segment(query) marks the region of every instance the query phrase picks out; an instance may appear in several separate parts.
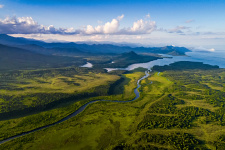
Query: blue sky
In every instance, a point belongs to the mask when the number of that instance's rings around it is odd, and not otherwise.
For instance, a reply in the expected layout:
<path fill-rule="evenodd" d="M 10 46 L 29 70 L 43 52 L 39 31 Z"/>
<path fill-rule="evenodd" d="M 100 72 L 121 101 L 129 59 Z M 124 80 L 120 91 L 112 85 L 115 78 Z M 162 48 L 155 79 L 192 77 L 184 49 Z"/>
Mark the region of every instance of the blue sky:
<path fill-rule="evenodd" d="M 212 49 L 225 50 L 225 0 L 137 0 L 109 0 L 105 1 L 99 0 L 17 0 L 0 0 L 0 33 L 9 34 L 15 36 L 20 36 L 45 40 L 84 41 L 100 41 L 140 43 L 144 45 L 153 46 L 174 45 L 199 48 L 200 49 Z"/>

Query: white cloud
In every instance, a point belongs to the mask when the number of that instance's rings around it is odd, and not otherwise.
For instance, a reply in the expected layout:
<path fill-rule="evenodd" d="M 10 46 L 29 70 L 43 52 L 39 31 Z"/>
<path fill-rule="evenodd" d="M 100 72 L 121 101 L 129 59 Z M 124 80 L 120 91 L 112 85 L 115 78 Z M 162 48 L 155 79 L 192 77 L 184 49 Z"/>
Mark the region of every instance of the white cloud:
<path fill-rule="evenodd" d="M 3 8 L 4 6 L 5 5 L 0 5 L 0 8 Z"/>
<path fill-rule="evenodd" d="M 48 27 L 43 25 L 39 25 L 36 21 L 34 21 L 32 17 L 18 17 L 18 18 L 14 16 L 15 17 L 7 17 L 3 20 L 0 19 L 0 33 L 3 34 L 31 34 L 36 33 L 36 34 L 40 33 L 45 34 L 70 34 L 72 30 L 72 28 L 67 29 L 61 28 L 57 29 L 52 25 L 48 26 Z"/>
<path fill-rule="evenodd" d="M 102 24 L 103 22 L 100 20 L 97 21 L 98 24 Z"/>
<path fill-rule="evenodd" d="M 124 18 L 124 14 L 122 14 L 122 15 L 117 17 L 117 21 L 118 19 L 119 21 L 123 19 Z"/>
<path fill-rule="evenodd" d="M 146 34 L 150 33 L 156 29 L 156 25 L 155 21 L 151 21 L 149 20 L 145 21 L 141 19 L 133 23 L 133 25 L 130 29 L 130 33 L 137 34 Z"/>
<path fill-rule="evenodd" d="M 17 19 L 19 23 L 24 23 L 28 25 L 37 25 L 37 21 L 36 23 L 32 18 L 33 17 L 20 17 Z M 15 21 L 15 20 L 14 19 L 14 21 Z"/>
<path fill-rule="evenodd" d="M 87 25 L 86 32 L 88 34 L 92 34 L 96 32 L 96 31 L 91 25 Z"/>
<path fill-rule="evenodd" d="M 136 36 L 136 39 L 141 39 L 143 37 L 141 36 Z"/>
<path fill-rule="evenodd" d="M 154 31 L 157 27 L 155 22 L 148 19 L 142 20 L 144 19 L 137 20 L 137 21 L 133 23 L 133 26 L 121 29 L 120 28 L 120 21 L 124 18 L 124 14 L 115 18 L 110 21 L 112 22 L 106 22 L 105 24 L 96 26 L 88 25 L 82 29 L 66 28 L 55 28 L 54 25 L 47 26 L 41 25 L 34 21 L 32 17 L 8 17 L 3 20 L 0 19 L 0 33 L 5 34 L 51 34 L 72 35 L 77 35 L 75 34 L 84 35 L 100 35 L 98 34 L 107 35 L 132 35 L 145 34 L 149 34 Z M 149 13 L 148 16 L 150 16 Z"/>
<path fill-rule="evenodd" d="M 11 33 L 21 33 L 25 34 L 30 33 L 37 33 L 41 31 L 41 27 L 30 17 L 18 17 L 20 18 L 13 17 L 11 18 L 7 17 L 4 20 L 0 20 L 0 33 L 10 34 Z"/>
<path fill-rule="evenodd" d="M 119 20 L 115 19 L 114 18 L 111 22 L 107 22 L 104 26 L 103 29 L 104 33 L 108 34 L 109 33 L 114 33 L 118 31 L 119 27 Z M 122 19 L 121 17 L 120 20 Z"/>
<path fill-rule="evenodd" d="M 86 29 L 83 32 L 83 34 L 113 34 L 118 32 L 119 28 L 119 21 L 121 21 L 124 17 L 124 15 L 120 15 L 122 16 L 118 16 L 117 19 L 112 19 L 112 21 L 110 22 L 108 22 L 103 25 L 99 25 L 96 27 L 90 26 L 92 25 L 87 25 Z"/>
<path fill-rule="evenodd" d="M 216 49 L 213 48 L 209 49 L 209 51 L 214 52 L 215 50 Z"/>
<path fill-rule="evenodd" d="M 112 21 L 110 22 L 108 22 L 103 25 L 99 25 L 95 27 L 91 26 L 92 25 L 87 25 L 87 27 L 80 33 L 83 34 L 91 35 L 94 34 L 111 34 L 124 35 L 128 35 L 145 34 L 149 34 L 156 29 L 156 24 L 155 22 L 150 20 L 151 19 L 145 20 L 141 19 L 134 22 L 132 27 L 125 28 L 123 29 L 119 29 L 120 25 L 120 21 L 124 18 L 124 15 L 120 15 L 122 16 L 118 16 L 116 19 L 112 19 Z"/>
<path fill-rule="evenodd" d="M 202 46 L 200 46 L 193 49 L 197 51 L 202 51 L 215 52 L 215 48 L 206 48 Z"/>

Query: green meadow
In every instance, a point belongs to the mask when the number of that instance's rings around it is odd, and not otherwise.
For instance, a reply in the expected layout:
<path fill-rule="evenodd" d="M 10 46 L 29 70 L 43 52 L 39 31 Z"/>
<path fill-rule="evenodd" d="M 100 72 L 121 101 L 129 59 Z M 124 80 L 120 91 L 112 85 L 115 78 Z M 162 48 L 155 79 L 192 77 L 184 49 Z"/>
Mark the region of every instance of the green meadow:
<path fill-rule="evenodd" d="M 161 72 L 155 71 L 151 72 L 149 77 L 141 81 L 141 88 L 139 89 L 141 96 L 135 101 L 126 103 L 106 102 L 96 102 L 91 104 L 82 112 L 76 116 L 66 121 L 48 128 L 15 139 L 0 145 L 0 149 L 41 149 L 45 150 L 54 149 L 79 149 L 83 150 L 108 149 L 120 150 L 141 149 L 199 149 L 225 149 L 225 120 L 223 117 L 225 113 L 225 87 L 225 69 L 218 69 L 200 70 L 202 69 L 175 70 L 160 68 Z M 84 104 L 92 100 L 100 99 L 119 100 L 130 100 L 135 97 L 133 90 L 137 85 L 137 80 L 145 74 L 142 68 L 135 71 L 127 72 L 117 71 L 109 73 L 87 73 L 86 75 L 58 76 L 49 79 L 41 77 L 37 79 L 43 81 L 43 88 L 50 93 L 59 90 L 63 93 L 74 93 L 71 91 L 84 91 L 92 89 L 96 86 L 95 91 L 103 85 L 107 92 L 94 96 L 84 98 L 79 101 L 71 101 L 55 106 L 48 110 L 39 112 L 21 117 L 0 121 L 0 130 L 1 140 L 13 135 L 55 122 L 71 113 Z M 33 80 L 29 80 L 30 86 L 36 87 L 40 88 L 42 83 L 37 83 Z M 67 81 L 72 81 L 81 85 L 70 85 Z M 20 92 L 14 92 L 14 94 L 26 94 L 25 90 Z M 80 83 L 81 80 L 91 81 L 89 83 Z M 60 87 L 51 87 L 50 83 L 58 85 Z M 21 84 L 14 84 L 13 86 L 21 86 Z M 90 89 L 86 88 L 91 84 Z M 27 84 L 22 87 L 28 86 Z"/>

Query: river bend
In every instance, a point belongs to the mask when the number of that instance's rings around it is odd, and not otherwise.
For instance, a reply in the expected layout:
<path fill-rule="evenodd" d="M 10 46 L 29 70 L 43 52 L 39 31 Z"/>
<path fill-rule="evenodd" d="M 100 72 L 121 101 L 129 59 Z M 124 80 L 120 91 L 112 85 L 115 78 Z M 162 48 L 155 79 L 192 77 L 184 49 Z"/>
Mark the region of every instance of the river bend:
<path fill-rule="evenodd" d="M 62 119 L 54 123 L 44 126 L 34 129 L 30 131 L 24 132 L 22 133 L 0 141 L 0 144 L 2 144 L 9 141 L 22 136 L 38 131 L 55 125 L 65 121 L 77 115 L 83 111 L 88 105 L 93 103 L 102 101 L 109 102 L 125 103 L 134 101 L 140 97 L 140 94 L 138 90 L 139 89 L 141 85 L 139 84 L 141 80 L 142 80 L 146 78 L 150 75 L 149 72 L 150 71 L 145 71 L 145 76 L 144 76 L 137 81 L 137 87 L 134 89 L 135 97 L 134 99 L 127 101 L 111 100 L 97 100 L 91 101 L 85 104 L 79 108 L 73 113 Z"/>

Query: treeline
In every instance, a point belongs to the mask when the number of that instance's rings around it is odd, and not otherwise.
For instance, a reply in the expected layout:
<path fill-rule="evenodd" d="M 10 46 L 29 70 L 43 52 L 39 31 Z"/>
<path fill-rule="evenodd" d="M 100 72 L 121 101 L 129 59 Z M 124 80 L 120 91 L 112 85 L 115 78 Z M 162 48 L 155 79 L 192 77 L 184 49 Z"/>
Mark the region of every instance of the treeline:
<path fill-rule="evenodd" d="M 168 71 L 163 75 L 175 83 L 170 88 L 165 90 L 166 92 L 175 93 L 176 93 L 175 96 L 182 99 L 195 100 L 204 100 L 208 103 L 215 107 L 219 107 L 219 109 L 214 112 L 210 112 L 210 115 L 206 118 L 205 122 L 215 122 L 219 125 L 225 126 L 225 121 L 224 117 L 225 113 L 225 94 L 224 90 L 225 82 L 225 70 L 223 69 L 219 69 L 215 70 L 205 70 L 207 71 L 202 70 L 182 71 Z M 221 90 L 214 89 L 207 85 L 215 86 L 216 88 L 220 88 Z"/>
<path fill-rule="evenodd" d="M 152 70 L 155 71 L 164 72 L 162 71 L 174 70 L 172 71 L 177 70 L 181 70 L 179 71 L 183 70 L 192 69 L 209 70 L 214 69 L 219 69 L 219 66 L 214 66 L 206 64 L 201 63 L 203 62 L 198 62 L 182 61 L 178 61 L 180 62 L 176 62 L 169 65 L 161 66 L 153 66 Z"/>
<path fill-rule="evenodd" d="M 176 128 L 188 128 L 192 127 L 192 123 L 197 117 L 204 116 L 211 116 L 215 114 L 205 109 L 191 106 L 190 107 L 186 107 L 179 109 L 177 109 L 175 105 L 180 104 L 184 104 L 184 101 L 178 99 L 174 97 L 169 94 L 169 95 L 165 97 L 159 102 L 155 103 L 150 107 L 148 112 L 142 121 L 139 123 L 137 128 L 140 130 L 143 129 L 163 128 L 165 129 Z M 160 115 L 153 115 L 150 113 L 157 113 Z M 163 115 L 164 114 L 172 114 L 171 116 Z"/>
<path fill-rule="evenodd" d="M 23 115 L 35 111 L 41 111 L 49 109 L 57 106 L 63 103 L 70 101 L 75 101 L 79 99 L 96 96 L 106 96 L 112 93 L 110 86 L 114 83 L 110 81 L 110 83 L 92 88 L 88 89 L 88 91 L 79 92 L 70 94 L 68 93 L 41 93 L 37 91 L 37 93 L 29 94 L 24 95 L 24 94 L 17 95 L 1 94 L 0 97 L 1 100 L 0 105 L 0 120 L 5 119 L 12 116 Z M 11 91 L 16 91 L 20 90 L 22 91 L 30 87 L 19 87 L 11 85 L 13 84 L 29 84 L 29 78 L 38 82 L 45 82 L 43 81 L 37 81 L 38 79 L 35 77 L 48 78 L 61 76 L 70 77 L 74 77 L 74 75 L 83 75 L 87 74 L 91 76 L 92 74 L 103 73 L 106 71 L 101 69 L 73 67 L 68 68 L 50 69 L 45 70 L 25 71 L 14 71 L 0 74 L 0 83 L 1 81 L 0 89 Z M 74 82 L 68 81 L 64 78 L 61 79 L 68 84 L 74 84 L 75 86 L 79 86 L 79 84 Z M 24 105 L 24 101 L 29 101 L 29 105 L 25 104 Z M 77 79 L 82 81 L 83 79 Z M 21 82 L 20 79 L 24 79 Z M 115 71 L 114 74 L 117 74 Z M 121 74 L 119 71 L 118 74 Z"/>
<path fill-rule="evenodd" d="M 44 77 L 42 78 L 49 77 L 55 77 L 56 75 L 60 75 L 64 76 L 69 77 L 76 75 L 88 74 L 89 72 L 96 73 L 105 73 L 106 71 L 106 70 L 98 68 L 94 68 L 76 67 L 69 67 L 65 68 L 55 68 L 49 69 L 33 70 L 29 70 L 13 71 L 0 73 L 0 81 L 3 82 L 8 79 L 8 80 L 12 80 L 17 78 L 21 78 L 32 79 L 35 77 Z"/>
<path fill-rule="evenodd" d="M 173 67 L 169 66 L 159 67 L 161 70 L 154 69 L 157 71 L 164 71 L 163 76 L 174 83 L 163 90 L 164 94 L 161 100 L 152 104 L 141 122 L 137 126 L 137 132 L 140 133 L 143 131 L 149 130 L 149 132 L 142 135 L 138 135 L 136 140 L 132 143 L 121 142 L 115 149 L 171 149 L 208 149 L 204 146 L 205 144 L 214 145 L 218 149 L 225 149 L 225 136 L 223 135 L 218 136 L 218 139 L 214 139 L 205 141 L 201 141 L 197 139 L 191 134 L 183 133 L 183 129 L 188 129 L 192 128 L 197 129 L 199 124 L 204 124 L 225 126 L 225 117 L 224 119 L 225 111 L 225 92 L 223 87 L 225 86 L 225 69 L 219 69 L 215 66 L 210 66 L 199 63 L 190 63 L 182 62 L 174 65 Z M 180 133 L 160 134 L 148 134 L 153 130 L 158 128 L 165 129 L 175 129 L 179 128 Z M 213 111 L 204 105 L 198 105 L 193 102 L 193 106 L 184 106 L 185 102 L 191 102 L 196 100 L 201 101 L 211 104 L 213 109 L 213 106 L 219 108 Z M 153 82 L 152 88 L 159 85 L 161 83 Z M 186 64 L 191 66 L 182 66 Z M 176 105 L 182 106 L 180 108 Z"/>
<path fill-rule="evenodd" d="M 165 150 L 170 148 L 165 148 L 169 146 L 173 148 L 174 149 L 184 150 L 192 149 L 197 150 L 206 149 L 206 147 L 202 146 L 202 141 L 199 140 L 194 137 L 190 134 L 186 133 L 170 133 L 166 135 L 162 134 L 150 134 L 145 132 L 141 134 L 140 138 L 136 139 L 133 144 L 120 143 L 119 145 L 114 148 L 114 150 L 137 150 L 141 149 L 160 150 Z M 158 147 L 152 145 L 156 144 L 160 145 L 162 145 Z"/>
<path fill-rule="evenodd" d="M 225 148 L 225 135 L 221 135 L 217 137 L 216 141 L 213 142 L 213 144 L 216 148 L 218 150 L 224 150 Z"/>
<path fill-rule="evenodd" d="M 92 88 L 87 91 L 72 94 L 60 93 L 39 93 L 27 95 L 17 96 L 13 97 L 4 95 L 0 97 L 5 101 L 1 103 L 1 107 L 0 120 L 7 119 L 8 117 L 19 116 L 27 114 L 34 112 L 38 112 L 48 110 L 55 107 L 61 105 L 59 104 L 65 103 L 70 101 L 74 101 L 81 100 L 85 98 L 99 96 L 107 96 L 109 92 L 109 89 L 110 83 L 107 85 L 102 85 Z M 31 101 L 32 101 L 30 105 L 24 105 L 22 101 L 20 100 L 29 99 Z"/>
<path fill-rule="evenodd" d="M 143 129 L 164 128 L 164 129 L 175 128 L 189 128 L 193 127 L 193 126 L 192 122 L 196 119 L 201 116 L 203 116 L 206 118 L 200 123 L 207 124 L 213 122 L 219 125 L 224 126 L 225 126 L 225 121 L 224 114 L 225 116 L 225 111 L 224 107 L 215 111 L 216 112 L 212 112 L 206 109 L 198 107 L 190 106 L 179 109 L 175 108 L 177 104 L 183 104 L 183 101 L 175 98 L 169 95 L 157 103 L 154 103 L 149 109 L 149 110 L 143 120 L 139 123 L 137 128 L 140 130 Z M 173 114 L 169 116 L 162 114 Z M 155 115 L 157 113 L 160 115 Z"/>
<path fill-rule="evenodd" d="M 124 53 L 117 55 L 115 55 L 111 57 L 111 61 L 102 62 L 98 61 L 94 61 L 92 60 L 89 62 L 93 63 L 95 68 L 125 68 L 132 64 L 137 63 L 143 63 L 159 59 L 161 59 L 160 57 L 152 56 L 147 56 L 136 54 L 135 52 L 131 51 L 130 52 Z M 111 62 L 113 61 L 114 63 Z"/>

